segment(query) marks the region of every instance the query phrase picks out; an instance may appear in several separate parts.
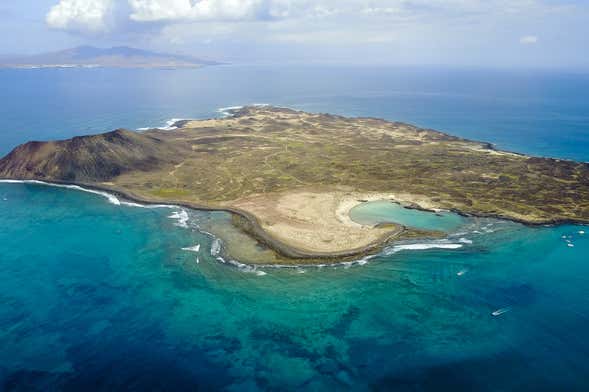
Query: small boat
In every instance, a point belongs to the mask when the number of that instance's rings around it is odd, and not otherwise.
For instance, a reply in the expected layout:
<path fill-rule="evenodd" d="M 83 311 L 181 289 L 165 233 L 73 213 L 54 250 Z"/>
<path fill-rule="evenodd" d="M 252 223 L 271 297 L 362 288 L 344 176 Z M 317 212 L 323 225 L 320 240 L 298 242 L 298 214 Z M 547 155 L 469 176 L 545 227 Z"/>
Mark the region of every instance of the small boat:
<path fill-rule="evenodd" d="M 498 316 L 503 314 L 511 310 L 510 309 L 509 307 L 504 307 L 506 308 L 501 308 L 496 310 L 491 313 L 494 316 Z"/>
<path fill-rule="evenodd" d="M 197 255 L 196 262 L 198 265 L 200 262 L 199 258 Z"/>
<path fill-rule="evenodd" d="M 457 276 L 462 276 L 469 270 L 467 269 L 463 269 L 457 272 Z"/>

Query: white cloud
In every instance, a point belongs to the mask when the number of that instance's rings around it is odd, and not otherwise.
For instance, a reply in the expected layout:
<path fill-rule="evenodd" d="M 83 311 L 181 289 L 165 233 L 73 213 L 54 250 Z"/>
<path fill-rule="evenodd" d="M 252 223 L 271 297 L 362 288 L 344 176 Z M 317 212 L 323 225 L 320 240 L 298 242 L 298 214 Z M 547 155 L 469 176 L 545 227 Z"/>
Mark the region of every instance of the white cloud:
<path fill-rule="evenodd" d="M 281 18 L 290 16 L 291 1 L 279 0 L 203 0 L 195 1 L 185 0 L 129 0 L 129 4 L 132 10 L 130 17 L 133 21 L 141 22 L 164 21 L 235 21 Z"/>
<path fill-rule="evenodd" d="M 528 35 L 520 38 L 519 42 L 524 45 L 530 45 L 537 44 L 538 42 L 538 37 L 533 35 Z"/>
<path fill-rule="evenodd" d="M 521 49 L 532 49 L 541 43 L 548 49 L 561 50 L 553 43 L 566 40 L 566 48 L 580 47 L 589 10 L 589 6 L 544 0 L 264 0 L 52 0 L 54 5 L 47 17 L 48 24 L 56 28 L 83 31 L 107 31 L 110 35 L 101 37 L 115 42 L 161 50 L 201 51 L 213 58 L 225 59 L 232 62 L 244 61 L 300 59 L 305 62 L 338 59 L 354 62 L 419 64 L 525 64 L 546 53 Z M 566 21 L 571 29 L 561 30 L 562 21 Z M 560 58 L 564 62 L 568 55 L 563 49 Z"/>
<path fill-rule="evenodd" d="M 46 16 L 46 22 L 51 28 L 95 33 L 108 30 L 108 24 L 107 20 L 113 6 L 113 0 L 60 0 L 58 4 L 54 5 L 50 10 Z"/>
<path fill-rule="evenodd" d="M 397 7 L 383 7 L 385 8 L 377 7 L 367 7 L 361 10 L 361 12 L 365 14 L 382 15 L 384 15 L 397 14 L 402 12 L 401 8 Z"/>

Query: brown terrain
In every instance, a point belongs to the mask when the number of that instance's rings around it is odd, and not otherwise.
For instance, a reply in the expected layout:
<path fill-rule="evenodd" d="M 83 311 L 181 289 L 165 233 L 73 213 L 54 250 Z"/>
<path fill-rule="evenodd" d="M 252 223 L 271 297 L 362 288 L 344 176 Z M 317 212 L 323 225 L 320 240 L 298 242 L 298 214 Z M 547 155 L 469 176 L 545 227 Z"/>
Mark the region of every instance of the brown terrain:
<path fill-rule="evenodd" d="M 16 148 L 0 161 L 0 178 L 37 180 L 72 183 L 115 191 L 140 201 L 177 203 L 199 208 L 222 209 L 235 213 L 234 221 L 239 228 L 272 248 L 282 259 L 304 259 L 317 260 L 336 257 L 350 257 L 376 250 L 389 241 L 418 236 L 437 236 L 441 233 L 424 233 L 394 224 L 374 227 L 363 226 L 349 220 L 348 211 L 362 200 L 393 200 L 418 208 L 452 210 L 465 214 L 500 217 L 531 224 L 545 224 L 565 222 L 589 223 L 589 164 L 570 161 L 533 157 L 496 150 L 487 143 L 471 141 L 411 125 L 370 118 L 349 118 L 325 114 L 314 114 L 273 107 L 247 107 L 233 112 L 230 118 L 178 122 L 174 131 L 150 130 L 142 133 L 120 130 L 98 135 L 76 137 L 65 141 L 30 142 Z"/>

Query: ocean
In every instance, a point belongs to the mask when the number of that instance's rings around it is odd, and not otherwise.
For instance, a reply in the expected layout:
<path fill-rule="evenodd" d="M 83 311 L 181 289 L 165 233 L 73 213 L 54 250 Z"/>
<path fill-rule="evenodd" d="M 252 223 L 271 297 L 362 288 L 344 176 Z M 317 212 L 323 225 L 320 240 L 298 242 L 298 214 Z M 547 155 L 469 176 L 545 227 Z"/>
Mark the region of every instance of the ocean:
<path fill-rule="evenodd" d="M 269 390 L 577 390 L 587 390 L 589 369 L 589 228 L 583 226 L 529 227 L 501 220 L 448 218 L 453 232 L 445 241 L 407 243 L 390 247 L 376 257 L 354 264 L 297 268 L 252 268 L 225 260 L 218 240 L 200 229 L 210 221 L 231 224 L 226 213 L 194 211 L 172 206 L 146 207 L 122 202 L 111 196 L 34 183 L 3 183 L 0 191 L 0 390 Z M 259 103 L 354 116 L 371 116 L 412 123 L 473 139 L 492 142 L 502 149 L 543 156 L 589 161 L 589 74 L 545 71 L 424 68 L 273 66 L 222 66 L 191 70 L 124 70 L 102 69 L 0 70 L 0 154 L 27 140 L 47 140 L 116 129 L 163 126 L 172 119 L 220 117 L 222 107 Z"/>

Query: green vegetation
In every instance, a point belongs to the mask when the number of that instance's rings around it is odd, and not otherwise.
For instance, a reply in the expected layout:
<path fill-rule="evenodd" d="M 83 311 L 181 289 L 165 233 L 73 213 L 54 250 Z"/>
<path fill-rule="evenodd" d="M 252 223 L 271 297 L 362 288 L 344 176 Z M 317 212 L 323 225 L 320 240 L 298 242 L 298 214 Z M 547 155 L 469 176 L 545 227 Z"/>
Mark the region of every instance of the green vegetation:
<path fill-rule="evenodd" d="M 187 190 L 183 189 L 171 188 L 161 188 L 159 189 L 151 191 L 153 195 L 157 197 L 166 198 L 180 198 L 186 196 L 190 194 Z"/>
<path fill-rule="evenodd" d="M 269 196 L 258 203 L 289 192 L 305 191 L 329 193 L 343 189 L 355 192 L 400 194 L 422 206 L 456 210 L 466 214 L 504 217 L 528 223 L 589 222 L 589 165 L 585 163 L 527 156 L 494 150 L 489 144 L 471 141 L 401 123 L 369 118 L 348 118 L 326 114 L 313 114 L 272 107 L 249 107 L 234 111 L 231 118 L 180 122 L 181 128 L 174 131 L 152 130 L 142 133 L 120 130 L 101 135 L 80 137 L 58 142 L 33 142 L 20 146 L 0 161 L 0 177 L 72 182 L 118 190 L 144 200 L 182 202 L 214 208 L 233 208 L 249 197 Z M 263 216 L 265 226 L 273 225 L 272 217 Z"/>

